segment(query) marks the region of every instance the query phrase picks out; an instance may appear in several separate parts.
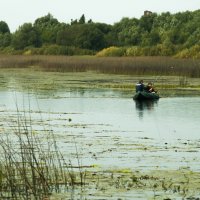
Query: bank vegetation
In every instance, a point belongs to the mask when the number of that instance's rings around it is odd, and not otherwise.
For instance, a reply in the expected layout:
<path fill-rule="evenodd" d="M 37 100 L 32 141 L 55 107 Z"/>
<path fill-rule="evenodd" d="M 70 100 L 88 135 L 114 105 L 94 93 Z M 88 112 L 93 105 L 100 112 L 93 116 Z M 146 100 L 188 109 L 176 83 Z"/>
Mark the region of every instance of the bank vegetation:
<path fill-rule="evenodd" d="M 101 73 L 110 74 L 138 75 L 169 76 L 175 76 L 195 78 L 200 78 L 200 63 L 198 59 L 180 59 L 169 57 L 150 57 L 152 56 L 144 57 L 107 57 L 85 56 L 45 56 L 37 55 L 33 56 L 15 55 L 0 55 L 0 68 L 33 68 L 37 70 L 56 72 L 80 72 L 93 71 Z"/>
<path fill-rule="evenodd" d="M 93 22 L 92 19 L 87 20 L 84 14 L 78 19 L 74 19 L 69 23 L 60 22 L 53 16 L 49 13 L 45 16 L 40 17 L 35 20 L 34 23 L 25 23 L 19 26 L 17 30 L 11 33 L 9 26 L 5 21 L 0 21 L 0 53 L 4 54 L 37 55 L 88 55 L 109 56 L 175 56 L 179 58 L 200 58 L 200 45 L 199 41 L 200 33 L 200 10 L 181 12 L 173 14 L 166 12 L 160 14 L 149 11 L 144 13 L 139 19 L 124 17 L 118 22 L 112 25 L 98 22 Z"/>

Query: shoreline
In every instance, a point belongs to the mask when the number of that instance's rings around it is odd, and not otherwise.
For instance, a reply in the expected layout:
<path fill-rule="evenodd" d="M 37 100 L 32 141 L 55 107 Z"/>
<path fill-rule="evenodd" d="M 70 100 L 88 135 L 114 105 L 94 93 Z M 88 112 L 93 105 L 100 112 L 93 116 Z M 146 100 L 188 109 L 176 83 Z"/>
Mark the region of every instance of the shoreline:
<path fill-rule="evenodd" d="M 126 96 L 133 96 L 135 89 L 135 85 L 139 79 L 143 79 L 145 84 L 149 82 L 154 83 L 154 87 L 158 90 L 160 97 L 173 97 L 200 96 L 200 78 L 191 78 L 175 76 L 164 76 L 136 75 L 125 75 L 113 74 L 101 73 L 93 71 L 81 72 L 47 72 L 39 70 L 36 70 L 36 68 L 8 68 L 10 69 L 0 68 L 1 76 L 0 89 L 6 90 L 5 89 L 21 91 L 33 91 L 41 93 L 49 91 L 54 92 L 70 90 L 83 90 L 98 89 L 118 91 L 126 94 Z"/>

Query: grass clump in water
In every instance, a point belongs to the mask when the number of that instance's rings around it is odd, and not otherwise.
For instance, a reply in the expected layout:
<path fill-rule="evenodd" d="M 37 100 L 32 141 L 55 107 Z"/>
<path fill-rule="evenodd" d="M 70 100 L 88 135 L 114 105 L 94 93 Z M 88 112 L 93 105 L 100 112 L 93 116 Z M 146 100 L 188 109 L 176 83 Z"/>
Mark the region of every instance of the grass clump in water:
<path fill-rule="evenodd" d="M 9 131 L 4 130 L 0 137 L 0 152 L 1 156 L 0 161 L 0 198 L 3 199 L 40 199 L 48 199 L 53 193 L 57 193 L 75 186 L 76 185 L 83 185 L 83 175 L 81 170 L 79 174 L 82 176 L 78 178 L 78 174 L 73 172 L 72 168 L 70 168 L 71 164 L 66 162 L 56 143 L 53 133 L 51 131 L 47 131 L 46 139 L 42 138 L 32 129 L 31 120 L 23 119 L 18 111 L 16 121 L 11 123 L 13 128 Z"/>

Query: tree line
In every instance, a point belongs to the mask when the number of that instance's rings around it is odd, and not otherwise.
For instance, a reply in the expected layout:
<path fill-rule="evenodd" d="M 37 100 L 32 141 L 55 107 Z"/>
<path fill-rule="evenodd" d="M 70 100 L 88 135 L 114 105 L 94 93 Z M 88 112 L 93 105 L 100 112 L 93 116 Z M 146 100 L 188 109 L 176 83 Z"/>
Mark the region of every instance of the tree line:
<path fill-rule="evenodd" d="M 109 56 L 125 56 L 156 55 L 169 56 L 176 55 L 180 57 L 198 57 L 200 49 L 200 10 L 192 11 L 181 12 L 174 14 L 167 12 L 159 14 L 149 12 L 148 14 L 144 14 L 140 19 L 134 18 L 123 18 L 118 22 L 112 25 L 104 23 L 93 22 L 91 19 L 87 21 L 84 14 L 79 19 L 73 20 L 69 23 L 61 23 L 49 13 L 45 16 L 36 19 L 34 23 L 25 23 L 18 28 L 15 32 L 11 33 L 8 24 L 4 21 L 0 21 L 0 49 L 1 53 L 16 54 L 45 54 L 68 55 L 76 55 L 93 54 Z"/>

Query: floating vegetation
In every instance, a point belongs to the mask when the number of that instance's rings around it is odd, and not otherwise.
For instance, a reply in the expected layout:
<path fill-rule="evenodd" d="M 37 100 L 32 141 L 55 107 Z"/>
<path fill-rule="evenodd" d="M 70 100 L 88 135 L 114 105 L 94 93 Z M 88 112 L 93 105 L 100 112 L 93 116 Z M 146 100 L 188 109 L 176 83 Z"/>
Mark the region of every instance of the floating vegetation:
<path fill-rule="evenodd" d="M 38 199 L 38 200 L 48 198 L 54 193 L 58 193 L 64 190 L 68 190 L 76 185 L 83 185 L 83 175 L 81 170 L 79 174 L 74 174 L 72 165 L 70 161 L 66 162 L 57 145 L 52 131 L 47 131 L 47 134 L 42 136 L 47 138 L 42 140 L 41 135 L 37 134 L 35 130 L 33 130 L 31 122 L 31 116 L 29 119 L 22 117 L 19 113 L 15 121 L 11 122 L 15 124 L 9 131 L 3 130 L 0 136 L 0 199 L 15 199 L 13 200 L 21 199 L 27 200 L 28 199 Z"/>
<path fill-rule="evenodd" d="M 113 98 L 122 96 L 127 97 L 132 96 L 135 91 L 135 85 L 139 79 L 143 79 L 145 83 L 153 82 L 156 88 L 159 92 L 160 96 L 200 96 L 200 83 L 199 78 L 191 78 L 183 76 L 142 75 L 129 75 L 111 74 L 101 73 L 93 71 L 81 72 L 68 72 L 62 73 L 54 72 L 36 71 L 36 69 L 17 69 L 7 69 L 3 68 L 5 69 L 0 69 L 1 75 L 0 89 L 21 92 L 28 92 L 31 94 L 37 94 L 41 98 L 46 98 L 48 94 L 49 99 L 77 98 L 79 94 L 85 97 L 100 97 L 98 98 L 106 97 Z M 73 93 L 73 96 L 70 95 Z"/>
<path fill-rule="evenodd" d="M 192 139 L 192 135 L 197 134 L 199 125 L 198 119 L 199 113 L 195 112 L 199 102 L 199 98 L 162 98 L 159 104 L 135 105 L 131 98 L 135 83 L 141 76 L 116 75 L 88 72 L 64 73 L 35 71 L 35 69 L 15 69 L 1 69 L 1 91 L 2 99 L 0 107 L 1 118 L 0 133 L 0 199 L 32 199 L 43 200 L 82 199 L 173 199 L 198 199 L 200 195 L 199 188 L 200 183 L 199 162 L 200 164 L 199 152 L 200 140 Z M 145 82 L 155 79 L 158 88 L 172 92 L 177 95 L 176 90 L 185 95 L 190 91 L 198 95 L 199 79 L 185 77 L 163 76 L 144 76 Z M 14 97 L 19 98 L 19 102 L 31 106 L 23 100 L 27 97 L 41 106 L 41 110 L 35 109 L 36 103 L 28 112 L 23 107 L 16 112 L 11 100 Z M 172 113 L 176 113 L 175 118 L 164 118 Z M 182 139 L 181 135 L 185 133 L 190 139 Z M 162 139 L 168 137 L 177 138 L 172 140 Z M 177 115 L 178 110 L 182 111 Z M 143 129 L 147 125 L 147 130 Z M 181 120 L 173 120 L 177 118 Z"/>

